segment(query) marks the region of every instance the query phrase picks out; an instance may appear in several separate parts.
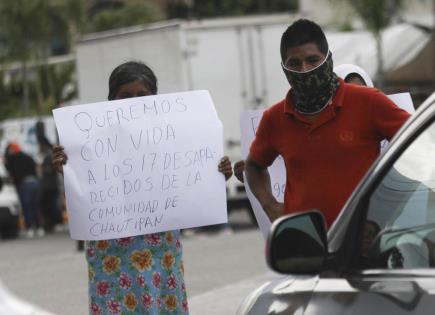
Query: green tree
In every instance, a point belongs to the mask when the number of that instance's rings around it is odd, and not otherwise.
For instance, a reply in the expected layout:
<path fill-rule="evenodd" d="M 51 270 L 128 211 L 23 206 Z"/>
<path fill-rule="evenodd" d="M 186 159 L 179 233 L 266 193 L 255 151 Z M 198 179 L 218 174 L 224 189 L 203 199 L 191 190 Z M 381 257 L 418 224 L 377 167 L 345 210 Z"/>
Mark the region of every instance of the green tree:
<path fill-rule="evenodd" d="M 378 87 L 382 90 L 384 82 L 383 77 L 384 69 L 382 39 L 382 30 L 389 25 L 390 25 L 394 18 L 398 16 L 402 9 L 404 4 L 404 0 L 338 0 L 347 2 L 354 9 L 356 13 L 362 20 L 369 31 L 372 32 L 376 42 L 377 56 L 377 62 L 378 64 L 376 77 Z"/>
<path fill-rule="evenodd" d="M 261 0 L 205 0 L 203 1 L 195 1 L 192 8 L 193 15 L 199 17 L 226 16 L 230 16 L 247 14 L 270 13 L 275 12 L 296 11 L 298 8 L 298 0 L 271 0 L 267 1 Z"/>
<path fill-rule="evenodd" d="M 53 40 L 58 39 L 63 41 L 65 47 L 69 47 L 73 37 L 72 32 L 78 28 L 71 25 L 80 25 L 82 17 L 82 2 L 74 0 L 1 0 L 0 5 L 0 59 L 4 65 L 16 62 L 20 62 L 21 68 L 22 97 L 21 108 L 24 113 L 28 112 L 30 108 L 30 65 L 41 64 L 45 66 L 47 58 L 51 55 L 51 45 Z M 35 89 L 37 97 L 35 102 L 38 109 L 41 104 L 41 90 L 36 85 Z M 49 83 L 52 90 L 53 84 Z M 51 82 L 53 78 L 47 78 Z M 7 69 L 7 65 L 3 67 Z"/>
<path fill-rule="evenodd" d="M 40 18 L 42 1 L 5 0 L 0 3 L 0 39 L 3 49 L 3 60 L 18 61 L 21 63 L 21 70 L 23 89 L 22 88 L 23 98 L 23 111 L 27 111 L 29 107 L 29 89 L 28 64 L 32 54 L 32 49 L 37 49 L 36 45 L 41 37 L 41 33 L 45 31 L 46 27 Z"/>
<path fill-rule="evenodd" d="M 87 31 L 96 32 L 119 28 L 149 23 L 164 19 L 164 14 L 156 7 L 146 2 L 127 2 L 119 8 L 108 8 L 101 11 L 88 21 L 89 25 Z"/>

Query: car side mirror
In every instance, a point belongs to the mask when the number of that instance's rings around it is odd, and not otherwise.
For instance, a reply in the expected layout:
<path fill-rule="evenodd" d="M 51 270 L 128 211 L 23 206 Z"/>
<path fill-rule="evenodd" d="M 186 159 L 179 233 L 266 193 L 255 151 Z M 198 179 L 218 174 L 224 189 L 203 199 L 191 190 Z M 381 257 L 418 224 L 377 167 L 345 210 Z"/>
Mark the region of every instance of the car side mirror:
<path fill-rule="evenodd" d="M 327 235 L 325 221 L 323 215 L 318 211 L 308 211 L 302 213 L 292 214 L 282 217 L 274 222 L 269 233 L 266 249 L 266 255 L 268 264 L 271 269 L 277 272 L 287 274 L 310 274 L 315 273 L 321 270 L 325 262 L 328 250 L 327 241 Z"/>

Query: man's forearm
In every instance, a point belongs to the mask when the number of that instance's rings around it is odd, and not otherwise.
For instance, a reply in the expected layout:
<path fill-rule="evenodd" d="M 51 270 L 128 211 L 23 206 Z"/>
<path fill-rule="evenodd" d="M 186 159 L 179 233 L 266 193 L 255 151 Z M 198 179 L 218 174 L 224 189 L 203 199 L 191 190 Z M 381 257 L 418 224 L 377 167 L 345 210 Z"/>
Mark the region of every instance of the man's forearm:
<path fill-rule="evenodd" d="M 278 217 L 282 215 L 282 204 L 278 202 L 275 198 L 272 193 L 270 176 L 267 168 L 264 168 L 255 163 L 249 156 L 246 161 L 246 165 L 245 170 L 247 182 L 251 190 L 271 220 L 272 221 Z"/>

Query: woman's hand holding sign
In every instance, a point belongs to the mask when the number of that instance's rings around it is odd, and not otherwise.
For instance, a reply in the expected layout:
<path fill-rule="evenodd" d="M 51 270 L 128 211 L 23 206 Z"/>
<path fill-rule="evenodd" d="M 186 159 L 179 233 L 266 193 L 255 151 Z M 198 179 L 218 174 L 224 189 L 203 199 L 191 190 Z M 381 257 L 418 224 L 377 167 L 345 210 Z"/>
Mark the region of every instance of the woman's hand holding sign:
<path fill-rule="evenodd" d="M 53 149 L 53 164 L 56 170 L 57 171 L 62 174 L 63 174 L 63 165 L 65 165 L 67 161 L 67 156 L 64 151 L 64 148 L 61 146 L 54 146 Z"/>

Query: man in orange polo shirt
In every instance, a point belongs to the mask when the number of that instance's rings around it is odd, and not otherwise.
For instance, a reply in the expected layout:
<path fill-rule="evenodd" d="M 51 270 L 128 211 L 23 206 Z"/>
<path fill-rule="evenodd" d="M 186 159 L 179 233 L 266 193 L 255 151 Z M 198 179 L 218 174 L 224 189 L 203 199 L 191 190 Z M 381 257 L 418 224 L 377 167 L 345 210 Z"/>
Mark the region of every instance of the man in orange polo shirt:
<path fill-rule="evenodd" d="M 381 92 L 375 89 L 345 83 L 334 74 L 332 58 L 325 35 L 320 27 L 312 21 L 301 19 L 289 26 L 282 36 L 280 49 L 282 61 L 282 67 L 291 87 L 284 100 L 272 106 L 264 112 L 246 162 L 246 178 L 252 191 L 272 221 L 283 214 L 313 209 L 318 209 L 324 214 L 328 227 L 333 222 L 355 187 L 379 154 L 379 142 L 384 139 L 390 140 L 410 115 L 398 107 Z M 279 154 L 285 161 L 287 179 L 284 200 L 284 204 L 278 202 L 272 195 L 269 176 L 267 169 Z"/>

